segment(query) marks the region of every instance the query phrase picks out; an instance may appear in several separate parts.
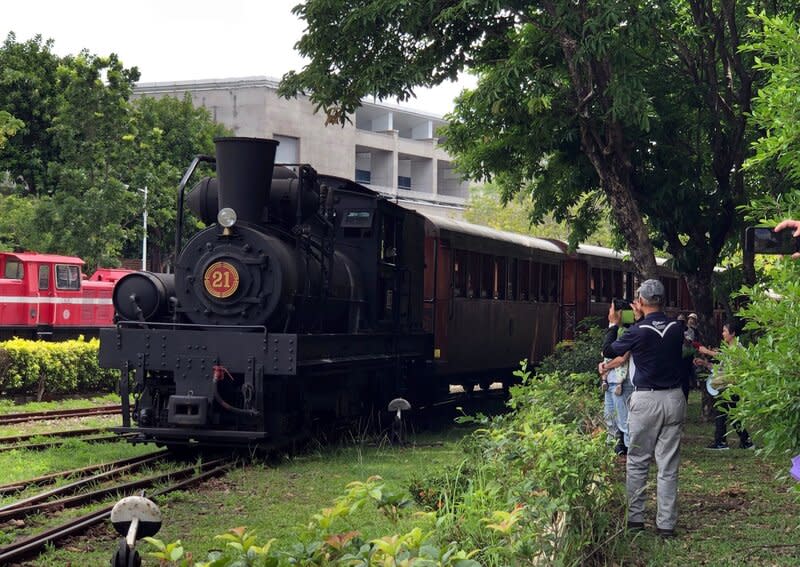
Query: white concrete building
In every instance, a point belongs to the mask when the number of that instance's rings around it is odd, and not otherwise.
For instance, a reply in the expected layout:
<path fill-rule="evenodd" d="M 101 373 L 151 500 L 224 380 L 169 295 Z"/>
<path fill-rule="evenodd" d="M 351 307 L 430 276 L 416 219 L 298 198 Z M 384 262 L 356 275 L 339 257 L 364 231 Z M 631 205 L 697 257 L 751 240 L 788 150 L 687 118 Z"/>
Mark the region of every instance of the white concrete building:
<path fill-rule="evenodd" d="M 325 125 L 325 114 L 315 112 L 307 96 L 287 100 L 277 95 L 278 81 L 264 77 L 149 83 L 139 83 L 133 96 L 171 96 L 182 97 L 188 92 L 196 105 L 208 109 L 214 120 L 230 128 L 237 136 L 274 138 L 280 141 L 277 157 L 278 163 L 309 163 L 321 173 L 352 179 L 397 200 L 401 204 L 425 212 L 460 217 L 468 195 L 468 183 L 460 179 L 453 169 L 450 156 L 440 147 L 437 129 L 446 123 L 441 117 L 382 104 L 365 102 L 346 125 Z"/>

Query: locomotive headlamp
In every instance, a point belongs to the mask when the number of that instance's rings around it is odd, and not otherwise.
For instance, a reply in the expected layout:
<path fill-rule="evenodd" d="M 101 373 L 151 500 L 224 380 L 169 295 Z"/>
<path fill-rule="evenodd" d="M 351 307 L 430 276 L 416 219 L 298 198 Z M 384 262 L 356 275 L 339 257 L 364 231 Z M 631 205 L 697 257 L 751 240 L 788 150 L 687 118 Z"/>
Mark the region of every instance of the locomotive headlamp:
<path fill-rule="evenodd" d="M 236 223 L 237 219 L 237 215 L 235 211 L 231 208 L 225 208 L 221 209 L 218 213 L 217 218 L 218 222 L 222 227 L 226 228 L 230 228 Z"/>

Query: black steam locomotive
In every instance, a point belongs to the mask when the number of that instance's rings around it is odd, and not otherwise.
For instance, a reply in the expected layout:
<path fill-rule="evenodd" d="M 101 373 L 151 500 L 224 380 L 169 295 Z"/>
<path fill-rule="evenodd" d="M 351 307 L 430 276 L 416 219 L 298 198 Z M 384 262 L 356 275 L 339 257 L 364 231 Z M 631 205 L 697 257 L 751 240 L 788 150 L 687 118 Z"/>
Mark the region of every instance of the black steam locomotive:
<path fill-rule="evenodd" d="M 422 329 L 423 218 L 348 180 L 320 175 L 308 165 L 275 166 L 276 140 L 246 138 L 216 139 L 216 158 L 197 156 L 184 176 L 179 189 L 175 274 L 136 272 L 121 278 L 113 292 L 118 325 L 101 333 L 100 364 L 122 370 L 123 431 L 136 431 L 138 440 L 154 440 L 165 445 L 282 443 L 308 434 L 312 419 L 362 415 L 398 396 L 409 396 L 409 386 L 427 374 L 433 353 L 432 335 Z M 185 187 L 200 161 L 216 162 L 217 177 L 200 180 L 186 198 L 186 205 L 207 226 L 182 245 Z M 131 427 L 128 403 L 130 386 L 134 397 L 133 417 L 137 426 Z"/>

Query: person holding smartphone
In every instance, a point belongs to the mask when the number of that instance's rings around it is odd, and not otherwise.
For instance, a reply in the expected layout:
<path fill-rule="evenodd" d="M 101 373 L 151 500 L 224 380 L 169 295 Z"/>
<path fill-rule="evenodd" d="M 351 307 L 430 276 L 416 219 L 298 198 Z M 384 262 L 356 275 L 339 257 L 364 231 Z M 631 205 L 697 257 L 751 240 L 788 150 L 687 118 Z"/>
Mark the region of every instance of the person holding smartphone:
<path fill-rule="evenodd" d="M 680 446 L 687 405 L 681 386 L 684 380 L 683 346 L 685 329 L 684 324 L 667 316 L 663 311 L 665 292 L 664 284 L 655 279 L 648 279 L 639 286 L 633 307 L 644 316 L 614 341 L 622 319 L 612 302 L 608 316 L 609 325 L 603 352 L 604 357 L 614 358 L 630 351 L 634 391 L 630 398 L 628 421 L 630 439 L 626 468 L 626 488 L 628 503 L 627 527 L 631 530 L 644 529 L 645 492 L 651 460 L 655 460 L 658 471 L 656 530 L 661 537 L 674 537 L 678 514 L 677 501 L 678 475 L 680 460 Z"/>

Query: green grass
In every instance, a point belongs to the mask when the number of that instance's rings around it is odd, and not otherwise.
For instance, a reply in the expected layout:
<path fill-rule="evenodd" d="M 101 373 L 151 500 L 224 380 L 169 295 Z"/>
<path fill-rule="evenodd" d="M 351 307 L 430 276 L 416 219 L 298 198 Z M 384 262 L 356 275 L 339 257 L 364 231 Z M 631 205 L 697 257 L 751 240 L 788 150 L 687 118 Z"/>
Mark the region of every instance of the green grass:
<path fill-rule="evenodd" d="M 138 445 L 134 446 L 124 442 L 89 444 L 76 440 L 68 440 L 64 445 L 41 451 L 29 451 L 17 450 L 0 453 L 0 484 L 7 484 L 51 473 L 125 458 L 153 451 L 155 447 L 151 445 Z M 1 500 L 2 504 L 7 503 Z"/>
<path fill-rule="evenodd" d="M 264 542 L 273 537 L 286 540 L 296 534 L 298 527 L 306 525 L 314 513 L 331 504 L 349 482 L 380 474 L 392 489 L 407 490 L 412 479 L 428 470 L 457 465 L 463 456 L 456 442 L 465 430 L 454 430 L 443 442 L 440 434 L 433 443 L 414 448 L 370 447 L 350 447 L 323 450 L 277 463 L 239 466 L 223 477 L 211 481 L 196 489 L 171 494 L 159 501 L 165 524 L 157 537 L 167 541 L 180 539 L 186 548 L 194 552 L 196 558 L 204 558 L 206 551 L 216 545 L 211 536 L 222 533 L 233 527 L 246 526 L 257 533 Z M 107 565 L 116 544 L 116 536 L 110 528 L 94 529 L 93 540 L 67 541 L 30 564 L 40 566 L 62 566 L 67 564 L 93 566 Z M 352 524 L 366 537 L 377 537 L 400 532 L 414 521 L 409 519 L 396 528 L 373 507 L 356 512 Z M 156 565 L 151 559 L 146 565 Z"/>

